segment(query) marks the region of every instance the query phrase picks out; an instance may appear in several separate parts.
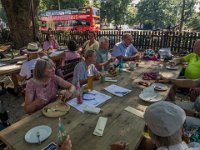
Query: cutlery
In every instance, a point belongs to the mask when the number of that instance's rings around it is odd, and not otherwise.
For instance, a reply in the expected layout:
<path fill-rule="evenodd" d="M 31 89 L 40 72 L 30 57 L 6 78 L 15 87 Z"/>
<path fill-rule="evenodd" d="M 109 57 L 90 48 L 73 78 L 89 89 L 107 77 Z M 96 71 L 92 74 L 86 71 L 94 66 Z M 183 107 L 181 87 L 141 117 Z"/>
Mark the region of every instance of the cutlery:
<path fill-rule="evenodd" d="M 120 94 L 124 96 L 125 95 L 129 93 L 128 91 L 126 92 L 115 91 L 116 94 Z"/>
<path fill-rule="evenodd" d="M 48 111 L 55 112 L 67 112 L 65 110 L 61 110 L 52 108 L 44 108 L 45 112 L 50 112 Z"/>
<path fill-rule="evenodd" d="M 38 139 L 38 144 L 41 144 L 40 138 L 40 134 L 38 130 L 36 134 L 36 135 Z"/>

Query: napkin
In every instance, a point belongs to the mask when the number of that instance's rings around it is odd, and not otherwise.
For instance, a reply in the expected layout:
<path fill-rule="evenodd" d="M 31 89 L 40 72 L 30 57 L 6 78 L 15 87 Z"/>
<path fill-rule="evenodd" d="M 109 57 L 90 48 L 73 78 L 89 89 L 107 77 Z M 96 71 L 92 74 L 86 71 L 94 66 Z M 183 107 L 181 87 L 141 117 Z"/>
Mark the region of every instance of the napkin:
<path fill-rule="evenodd" d="M 99 136 L 103 136 L 104 129 L 106 125 L 108 119 L 105 117 L 99 117 L 97 124 L 93 133 L 94 135 Z"/>
<path fill-rule="evenodd" d="M 143 118 L 144 113 L 132 107 L 129 106 L 125 108 L 125 110 L 131 113 L 136 115 L 137 116 L 141 118 Z"/>

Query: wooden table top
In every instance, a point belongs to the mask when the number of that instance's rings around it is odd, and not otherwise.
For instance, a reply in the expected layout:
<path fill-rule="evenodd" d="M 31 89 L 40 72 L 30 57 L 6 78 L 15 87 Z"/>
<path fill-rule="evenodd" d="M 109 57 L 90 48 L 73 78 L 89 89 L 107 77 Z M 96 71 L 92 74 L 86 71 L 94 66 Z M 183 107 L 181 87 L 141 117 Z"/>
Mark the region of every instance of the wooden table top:
<path fill-rule="evenodd" d="M 143 130 L 145 124 L 143 119 L 131 113 L 124 111 L 127 106 L 133 107 L 139 110 L 145 111 L 146 107 L 150 105 L 150 103 L 145 102 L 139 99 L 138 95 L 142 90 L 143 88 L 131 83 L 141 80 L 143 72 L 152 71 L 156 68 L 149 62 L 142 62 L 136 70 L 132 72 L 124 72 L 116 78 L 118 79 L 117 85 L 133 90 L 132 92 L 122 98 L 112 95 L 104 90 L 103 89 L 111 84 L 110 82 L 100 83 L 100 81 L 95 81 L 94 89 L 101 92 L 113 97 L 105 103 L 99 106 L 102 110 L 101 114 L 96 115 L 84 113 L 84 114 L 72 108 L 68 114 L 63 117 L 63 121 L 67 132 L 71 137 L 73 145 L 73 150 L 82 150 L 109 150 L 112 143 L 119 141 L 125 141 L 129 143 L 129 148 L 132 150 L 136 148 L 140 142 L 142 138 Z M 58 118 L 48 118 L 42 115 L 41 111 L 39 111 L 14 124 L 0 132 L 0 139 L 8 145 L 11 149 L 15 149 L 19 150 L 23 149 L 36 150 L 41 149 L 48 145 L 52 141 L 56 142 L 58 130 Z M 24 137 L 27 131 L 34 127 L 39 125 L 47 125 L 52 128 L 52 133 L 50 137 L 45 141 L 41 144 L 29 144 L 25 142 Z M 107 117 L 108 121 L 105 128 L 103 137 L 98 137 L 93 135 L 94 130 L 97 122 L 100 116 Z M 178 77 L 181 69 L 181 66 L 180 69 L 176 71 L 171 71 L 167 70 L 162 71 L 162 74 L 173 77 Z M 160 93 L 166 97 L 168 94 L 169 90 L 165 92 Z M 171 84 L 167 86 L 171 88 Z"/>
<path fill-rule="evenodd" d="M 9 50 L 11 47 L 11 45 L 0 45 L 0 52 L 3 52 Z"/>
<path fill-rule="evenodd" d="M 11 64 L 12 65 L 8 65 L 0 66 L 0 76 L 7 75 L 16 74 L 14 73 L 19 73 L 21 68 L 21 65 Z"/>

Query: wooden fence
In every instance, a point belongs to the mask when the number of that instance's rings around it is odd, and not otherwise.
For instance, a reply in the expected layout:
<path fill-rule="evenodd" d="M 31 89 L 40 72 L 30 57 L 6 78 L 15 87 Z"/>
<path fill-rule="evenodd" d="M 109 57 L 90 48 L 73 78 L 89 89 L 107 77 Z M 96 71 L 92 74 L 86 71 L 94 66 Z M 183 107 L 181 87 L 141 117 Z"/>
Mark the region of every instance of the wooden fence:
<path fill-rule="evenodd" d="M 136 48 L 140 50 L 151 49 L 158 50 L 162 48 L 170 47 L 172 52 L 177 53 L 179 53 L 183 51 L 192 51 L 193 43 L 194 45 L 195 40 L 200 39 L 200 33 L 196 32 L 182 32 L 162 31 L 139 31 L 141 30 L 135 31 L 119 31 L 114 30 L 110 31 L 103 31 L 97 32 L 97 40 L 101 37 L 108 37 L 110 40 L 110 48 L 112 48 L 115 44 L 116 43 L 122 40 L 122 36 L 126 33 L 130 33 L 133 37 L 133 44 Z M 78 44 L 80 47 L 87 39 L 87 32 L 80 32 L 72 31 L 74 32 L 69 32 L 55 33 L 57 38 L 60 45 L 66 45 L 69 40 L 75 40 Z M 44 41 L 46 34 L 47 33 L 40 33 L 39 35 L 40 41 Z"/>

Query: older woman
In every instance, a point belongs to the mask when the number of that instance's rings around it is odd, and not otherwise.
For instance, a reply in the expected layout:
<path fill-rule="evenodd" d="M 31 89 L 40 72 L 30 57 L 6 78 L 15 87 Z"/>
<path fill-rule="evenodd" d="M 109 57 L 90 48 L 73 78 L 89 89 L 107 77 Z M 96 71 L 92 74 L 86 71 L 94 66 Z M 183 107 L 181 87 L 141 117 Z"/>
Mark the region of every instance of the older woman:
<path fill-rule="evenodd" d="M 88 40 L 83 44 L 82 49 L 82 54 L 86 53 L 85 52 L 85 51 L 90 50 L 95 50 L 95 51 L 99 48 L 99 44 L 98 41 L 95 40 L 96 36 L 95 32 L 91 31 L 89 31 L 88 36 Z"/>
<path fill-rule="evenodd" d="M 58 49 L 59 46 L 57 41 L 53 35 L 54 34 L 47 34 L 46 39 L 46 40 L 43 44 L 43 49 L 47 51 L 50 50 L 54 49 Z"/>
<path fill-rule="evenodd" d="M 65 94 L 67 98 L 71 97 L 74 91 L 75 91 L 75 87 L 61 78 L 55 75 L 55 66 L 53 62 L 50 59 L 46 58 L 42 58 L 37 61 L 32 79 L 29 80 L 26 87 L 25 99 L 25 103 L 24 108 L 27 113 L 32 113 L 42 108 L 49 103 L 55 100 L 58 91 L 58 87 L 60 87 L 67 90 L 62 94 Z"/>

